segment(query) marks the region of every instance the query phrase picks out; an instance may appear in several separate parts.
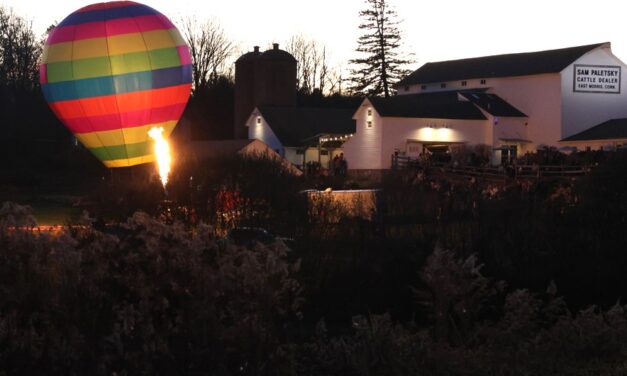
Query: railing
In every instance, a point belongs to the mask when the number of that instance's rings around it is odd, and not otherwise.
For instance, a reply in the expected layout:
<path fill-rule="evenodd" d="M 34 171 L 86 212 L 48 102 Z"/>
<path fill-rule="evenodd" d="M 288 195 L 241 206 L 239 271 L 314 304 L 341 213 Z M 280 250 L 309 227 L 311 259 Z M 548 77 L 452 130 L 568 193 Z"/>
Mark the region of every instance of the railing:
<path fill-rule="evenodd" d="M 416 158 L 412 158 L 408 156 L 394 155 L 392 157 L 392 169 L 398 169 L 400 170 L 408 168 L 414 168 L 423 166 L 423 161 Z"/>
<path fill-rule="evenodd" d="M 392 157 L 392 169 L 400 170 L 404 169 L 419 168 L 430 169 L 437 167 L 443 172 L 449 174 L 472 177 L 515 178 L 565 177 L 585 175 L 590 169 L 580 165 L 530 165 L 488 166 L 479 167 L 471 166 L 455 166 L 449 163 L 438 163 L 428 162 L 418 159 L 405 156 L 396 155 Z"/>
<path fill-rule="evenodd" d="M 462 166 L 456 167 L 450 166 L 444 167 L 444 172 L 452 174 L 470 176 L 505 177 L 518 178 L 562 177 L 586 175 L 587 169 L 582 166 L 548 165 L 512 165 L 510 166 L 498 166 L 482 167 Z"/>

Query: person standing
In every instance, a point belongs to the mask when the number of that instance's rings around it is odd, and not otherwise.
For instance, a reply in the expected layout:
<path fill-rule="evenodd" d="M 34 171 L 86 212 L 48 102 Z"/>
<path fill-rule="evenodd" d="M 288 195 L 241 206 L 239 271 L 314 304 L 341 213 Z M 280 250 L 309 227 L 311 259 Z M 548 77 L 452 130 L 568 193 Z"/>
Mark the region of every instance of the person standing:
<path fill-rule="evenodd" d="M 343 153 L 340 153 L 339 160 L 339 171 L 341 175 L 346 175 L 347 167 L 347 163 L 344 157 Z"/>
<path fill-rule="evenodd" d="M 338 175 L 339 173 L 340 165 L 339 160 L 339 156 L 336 154 L 332 160 L 331 162 L 330 171 L 332 171 L 333 175 Z"/>

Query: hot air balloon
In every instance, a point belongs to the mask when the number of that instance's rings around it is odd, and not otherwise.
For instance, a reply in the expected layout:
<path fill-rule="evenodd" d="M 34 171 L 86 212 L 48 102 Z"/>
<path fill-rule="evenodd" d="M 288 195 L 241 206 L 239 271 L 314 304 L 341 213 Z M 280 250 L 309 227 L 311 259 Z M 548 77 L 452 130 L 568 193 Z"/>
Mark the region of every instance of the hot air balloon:
<path fill-rule="evenodd" d="M 130 1 L 116 1 L 86 6 L 69 15 L 50 33 L 45 44 L 40 71 L 40 79 L 45 98 L 56 115 L 73 133 L 77 139 L 108 167 L 125 167 L 155 161 L 148 132 L 152 127 L 163 127 L 166 138 L 173 131 L 184 109 L 190 94 L 192 78 L 191 60 L 189 50 L 180 33 L 168 18 L 148 6 Z"/>

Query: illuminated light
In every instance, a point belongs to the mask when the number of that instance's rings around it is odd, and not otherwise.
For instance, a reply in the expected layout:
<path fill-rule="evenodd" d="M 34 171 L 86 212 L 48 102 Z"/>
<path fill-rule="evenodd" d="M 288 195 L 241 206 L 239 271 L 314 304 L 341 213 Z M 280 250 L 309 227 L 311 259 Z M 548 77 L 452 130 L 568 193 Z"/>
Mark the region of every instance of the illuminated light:
<path fill-rule="evenodd" d="M 171 159 L 170 148 L 167 140 L 163 136 L 164 127 L 153 127 L 149 130 L 148 134 L 155 142 L 154 148 L 154 152 L 156 156 L 157 163 L 161 181 L 165 189 L 168 180 L 168 176 L 170 171 Z"/>

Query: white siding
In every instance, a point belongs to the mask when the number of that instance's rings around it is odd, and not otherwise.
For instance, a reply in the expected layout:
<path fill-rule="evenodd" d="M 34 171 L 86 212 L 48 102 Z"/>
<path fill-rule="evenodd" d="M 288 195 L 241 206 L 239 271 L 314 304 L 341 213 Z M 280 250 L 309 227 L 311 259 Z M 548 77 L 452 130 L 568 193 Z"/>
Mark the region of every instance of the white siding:
<path fill-rule="evenodd" d="M 521 156 L 528 152 L 534 152 L 536 147 L 532 144 L 524 141 L 529 139 L 527 129 L 528 118 L 512 117 L 500 117 L 496 118 L 490 115 L 489 116 L 489 123 L 494 124 L 493 129 L 492 146 L 497 147 L 503 145 L 515 145 L 517 148 L 517 152 L 518 156 Z M 500 150 L 493 150 L 491 159 L 491 163 L 497 165 L 501 163 L 501 154 Z"/>
<path fill-rule="evenodd" d="M 404 94 L 466 89 L 489 88 L 488 92 L 496 94 L 528 116 L 526 130 L 527 137 L 534 143 L 529 146 L 534 148 L 540 145 L 555 145 L 562 138 L 560 127 L 562 123 L 562 90 L 561 77 L 559 73 L 526 76 L 495 78 L 485 78 L 487 84 L 481 84 L 481 78 L 465 80 L 468 86 L 461 87 L 461 81 L 446 82 L 446 89 L 441 89 L 439 84 L 427 84 L 427 90 L 422 90 L 420 85 L 411 85 L 409 92 L 400 87 L 399 94 Z"/>
<path fill-rule="evenodd" d="M 561 126 L 561 139 L 583 131 L 610 119 L 627 117 L 627 66 L 614 56 L 609 47 L 602 47 L 587 53 L 561 72 L 562 83 L 561 88 L 563 105 L 562 109 L 563 119 Z M 621 94 L 603 93 L 592 93 L 574 92 L 573 88 L 574 70 L 574 64 L 600 65 L 621 66 Z"/>
<path fill-rule="evenodd" d="M 388 168 L 389 162 L 382 163 L 382 158 L 388 159 L 388 155 L 382 154 L 382 136 L 384 129 L 384 125 L 382 119 L 367 99 L 357 111 L 355 116 L 356 124 L 356 132 L 352 138 L 345 142 L 343 146 L 345 158 L 349 169 L 377 169 Z M 368 117 L 367 112 L 369 108 L 372 109 L 372 116 Z M 372 127 L 367 126 L 367 121 L 372 121 Z"/>
<path fill-rule="evenodd" d="M 491 127 L 487 120 L 458 120 L 436 119 L 412 118 L 384 118 L 383 123 L 384 133 L 382 146 L 383 168 L 391 168 L 391 157 L 395 150 L 406 151 L 407 140 L 417 141 L 426 143 L 441 142 L 462 142 L 470 145 L 483 144 L 489 144 L 491 137 Z"/>
<path fill-rule="evenodd" d="M 561 138 L 560 126 L 561 122 L 561 86 L 560 75 L 556 73 L 528 76 L 491 79 L 491 92 L 496 94 L 528 116 L 527 135 L 532 142 L 531 147 L 535 148 L 541 145 L 556 145 Z"/>
<path fill-rule="evenodd" d="M 302 166 L 303 162 L 303 154 L 297 154 L 297 148 L 286 147 L 284 156 L 288 161 L 297 166 Z"/>
<path fill-rule="evenodd" d="M 249 118 L 246 124 L 248 128 L 248 139 L 256 139 L 260 140 L 276 151 L 282 156 L 285 156 L 285 151 L 283 146 L 266 121 L 261 115 L 259 111 L 255 109 Z M 261 118 L 261 124 L 257 123 L 257 118 Z"/>
<path fill-rule="evenodd" d="M 527 126 L 528 120 L 525 118 L 503 117 L 499 117 L 498 122 L 494 126 L 494 130 L 493 143 L 491 144 L 497 145 L 498 141 L 504 139 L 510 139 L 529 140 L 527 133 Z"/>
<path fill-rule="evenodd" d="M 472 79 L 461 80 L 433 83 L 421 84 L 417 84 L 399 87 L 398 90 L 398 95 L 425 93 L 458 90 L 464 90 L 481 88 L 484 89 L 489 88 L 492 79 L 487 79 L 485 84 L 481 83 L 482 78 L 474 78 Z M 440 87 L 444 82 L 445 88 Z M 463 84 L 465 82 L 465 87 Z"/>

